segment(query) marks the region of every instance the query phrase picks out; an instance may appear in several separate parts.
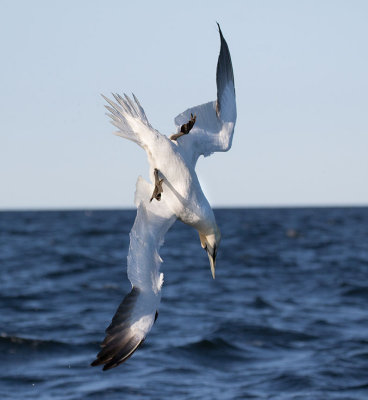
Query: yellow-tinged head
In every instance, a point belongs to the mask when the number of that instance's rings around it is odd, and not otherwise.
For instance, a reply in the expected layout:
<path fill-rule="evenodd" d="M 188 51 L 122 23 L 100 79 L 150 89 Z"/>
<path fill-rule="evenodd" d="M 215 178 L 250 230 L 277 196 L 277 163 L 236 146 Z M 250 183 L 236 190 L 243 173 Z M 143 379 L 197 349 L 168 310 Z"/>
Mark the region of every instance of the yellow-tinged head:
<path fill-rule="evenodd" d="M 221 234 L 219 229 L 218 229 L 217 225 L 215 225 L 215 229 L 211 233 L 207 234 L 204 234 L 200 232 L 199 233 L 202 248 L 204 248 L 207 252 L 210 263 L 211 271 L 214 280 L 215 278 L 215 269 L 217 252 L 220 242 L 221 238 Z"/>

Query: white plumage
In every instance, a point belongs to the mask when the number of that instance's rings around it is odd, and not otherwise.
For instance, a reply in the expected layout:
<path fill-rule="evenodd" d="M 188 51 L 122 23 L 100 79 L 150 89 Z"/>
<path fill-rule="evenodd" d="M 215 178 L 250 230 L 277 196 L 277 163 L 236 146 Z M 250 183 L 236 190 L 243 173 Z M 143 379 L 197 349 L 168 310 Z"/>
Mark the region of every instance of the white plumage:
<path fill-rule="evenodd" d="M 231 59 L 227 44 L 219 27 L 221 45 L 216 74 L 217 90 L 217 100 L 191 108 L 176 117 L 175 121 L 178 131 L 185 132 L 176 140 L 171 140 L 166 136 L 161 134 L 151 126 L 137 98 L 114 94 L 115 102 L 105 97 L 108 103 L 107 108 L 113 124 L 118 128 L 116 134 L 137 143 L 146 151 L 149 163 L 152 182 L 157 182 L 154 177 L 154 170 L 162 181 L 162 194 L 150 201 L 155 186 L 139 177 L 136 188 L 135 201 L 137 208 L 137 215 L 130 236 L 130 244 L 127 262 L 128 277 L 132 285 L 132 290 L 121 303 L 110 325 L 106 330 L 106 337 L 92 366 L 104 364 L 104 370 L 115 367 L 127 359 L 144 340 L 157 317 L 164 275 L 160 271 L 161 259 L 158 252 L 167 231 L 177 219 L 195 228 L 199 233 L 201 244 L 208 254 L 212 273 L 214 278 L 216 254 L 220 239 L 220 234 L 212 209 L 203 193 L 195 171 L 195 165 L 200 155 L 207 156 L 217 151 L 226 151 L 230 149 L 236 120 L 236 109 L 234 80 Z M 188 133 L 183 126 L 191 120 L 191 114 L 196 116 L 195 122 Z"/>

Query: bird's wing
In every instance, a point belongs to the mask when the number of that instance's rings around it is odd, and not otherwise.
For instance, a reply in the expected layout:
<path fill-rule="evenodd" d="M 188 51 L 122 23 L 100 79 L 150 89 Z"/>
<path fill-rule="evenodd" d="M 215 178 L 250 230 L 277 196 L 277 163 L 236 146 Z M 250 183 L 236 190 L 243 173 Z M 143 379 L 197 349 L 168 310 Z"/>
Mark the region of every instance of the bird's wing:
<path fill-rule="evenodd" d="M 104 370 L 115 367 L 129 358 L 144 340 L 156 319 L 161 296 L 161 288 L 163 281 L 163 274 L 158 271 L 162 261 L 158 252 L 167 231 L 175 221 L 176 217 L 168 208 L 163 197 L 161 201 L 154 200 L 149 202 L 150 196 L 153 190 L 150 184 L 140 177 L 137 183 L 136 202 L 138 206 L 136 218 L 130 234 L 130 244 L 127 262 L 128 268 L 128 277 L 132 284 L 132 290 L 124 299 L 118 308 L 109 326 L 106 330 L 106 336 L 101 345 L 102 348 L 92 366 L 104 364 Z"/>
<path fill-rule="evenodd" d="M 156 130 L 150 124 L 143 109 L 135 95 L 133 94 L 133 99 L 132 99 L 124 93 L 124 98 L 118 94 L 112 94 L 116 101 L 115 102 L 102 95 L 103 98 L 107 101 L 108 105 L 105 106 L 109 113 L 105 113 L 111 118 L 111 123 L 119 130 L 113 133 L 117 135 L 135 142 L 147 151 L 152 144 L 158 137 L 163 136 Z"/>
<path fill-rule="evenodd" d="M 221 31 L 220 26 L 218 25 L 221 43 L 220 52 L 218 59 L 216 76 L 217 88 L 217 100 L 200 105 L 186 110 L 175 118 L 175 123 L 178 128 L 182 125 L 188 122 L 191 118 L 191 114 L 196 115 L 196 122 L 188 135 L 185 135 L 178 139 L 179 144 L 183 146 L 188 152 L 192 152 L 194 161 L 201 155 L 207 156 L 217 151 L 226 151 L 230 149 L 237 115 L 233 69 L 229 49 Z"/>

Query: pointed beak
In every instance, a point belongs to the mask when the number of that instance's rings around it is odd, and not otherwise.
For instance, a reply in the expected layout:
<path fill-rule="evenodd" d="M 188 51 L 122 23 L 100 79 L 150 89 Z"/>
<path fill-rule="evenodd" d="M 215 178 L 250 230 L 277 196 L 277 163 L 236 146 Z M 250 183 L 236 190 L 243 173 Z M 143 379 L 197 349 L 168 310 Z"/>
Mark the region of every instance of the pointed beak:
<path fill-rule="evenodd" d="M 208 256 L 210 263 L 211 271 L 213 279 L 215 279 L 215 270 L 216 260 L 217 250 L 215 246 L 212 253 L 208 248 L 206 248 Z"/>

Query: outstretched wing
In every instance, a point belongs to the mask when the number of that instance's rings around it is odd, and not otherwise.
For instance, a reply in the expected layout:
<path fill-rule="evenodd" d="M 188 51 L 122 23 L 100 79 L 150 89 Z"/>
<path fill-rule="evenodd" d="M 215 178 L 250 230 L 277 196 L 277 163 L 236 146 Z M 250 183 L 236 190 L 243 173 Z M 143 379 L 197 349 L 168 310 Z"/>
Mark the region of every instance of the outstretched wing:
<path fill-rule="evenodd" d="M 107 101 L 108 105 L 105 106 L 108 111 L 107 115 L 111 118 L 111 123 L 119 129 L 115 134 L 124 138 L 131 140 L 139 145 L 147 151 L 148 149 L 158 137 L 162 136 L 159 132 L 152 127 L 147 118 L 144 111 L 137 98 L 132 93 L 133 99 L 132 99 L 124 93 L 124 98 L 118 94 L 112 94 L 116 101 L 115 102 L 102 95 L 103 98 Z"/>
<path fill-rule="evenodd" d="M 195 163 L 200 155 L 207 156 L 217 151 L 228 151 L 231 147 L 235 123 L 237 118 L 234 78 L 230 52 L 219 25 L 218 26 L 221 44 L 218 60 L 216 76 L 217 88 L 217 100 L 191 108 L 178 115 L 175 119 L 175 123 L 178 128 L 182 125 L 188 122 L 191 118 L 191 114 L 196 115 L 196 122 L 189 134 L 178 139 L 178 143 L 192 153 Z"/>
<path fill-rule="evenodd" d="M 102 349 L 98 354 L 96 360 L 90 365 L 95 366 L 104 364 L 104 370 L 116 367 L 130 357 L 143 341 L 153 325 L 157 317 L 161 294 L 161 288 L 163 281 L 163 274 L 158 271 L 162 261 L 158 252 L 167 231 L 177 219 L 165 203 L 165 197 L 160 202 L 153 200 L 150 204 L 149 200 L 153 189 L 151 185 L 140 177 L 137 183 L 136 202 L 138 206 L 137 215 L 130 234 L 130 244 L 127 262 L 128 266 L 128 277 L 132 285 L 132 290 L 124 299 L 118 308 L 109 326 L 106 330 L 106 336 L 101 345 Z"/>

